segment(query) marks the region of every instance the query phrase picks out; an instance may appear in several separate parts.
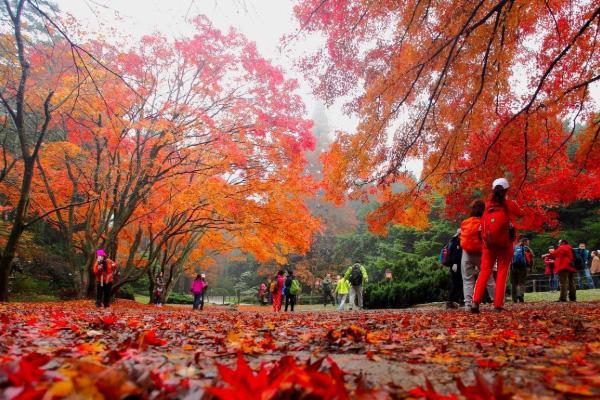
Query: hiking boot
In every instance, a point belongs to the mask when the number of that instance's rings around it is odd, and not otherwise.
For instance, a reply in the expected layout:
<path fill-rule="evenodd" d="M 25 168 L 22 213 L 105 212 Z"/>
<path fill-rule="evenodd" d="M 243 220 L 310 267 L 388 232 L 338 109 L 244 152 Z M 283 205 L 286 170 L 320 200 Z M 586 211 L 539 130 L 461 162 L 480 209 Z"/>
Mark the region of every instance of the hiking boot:
<path fill-rule="evenodd" d="M 506 310 L 502 307 L 494 307 L 494 310 L 497 312 L 502 312 Z"/>
<path fill-rule="evenodd" d="M 473 304 L 470 309 L 470 312 L 476 314 L 480 312 L 479 308 L 479 304 Z"/>
<path fill-rule="evenodd" d="M 446 309 L 454 309 L 458 308 L 458 305 L 456 303 L 449 301 L 446 304 Z"/>
<path fill-rule="evenodd" d="M 519 302 L 524 303 L 524 296 L 520 296 L 522 297 L 519 297 Z"/>

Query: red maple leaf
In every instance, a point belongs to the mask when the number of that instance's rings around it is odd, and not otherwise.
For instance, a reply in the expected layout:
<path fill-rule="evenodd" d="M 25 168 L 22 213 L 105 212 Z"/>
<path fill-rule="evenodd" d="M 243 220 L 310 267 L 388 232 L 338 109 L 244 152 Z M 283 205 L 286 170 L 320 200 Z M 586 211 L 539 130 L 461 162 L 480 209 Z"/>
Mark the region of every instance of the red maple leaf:
<path fill-rule="evenodd" d="M 513 397 L 513 394 L 504 390 L 504 385 L 502 376 L 498 374 L 492 384 L 478 371 L 475 371 L 475 384 L 472 386 L 465 386 L 460 378 L 456 378 L 456 385 L 462 395 L 469 400 L 507 400 Z"/>
<path fill-rule="evenodd" d="M 425 384 L 425 388 L 418 386 L 409 390 L 409 394 L 418 398 L 424 398 L 428 400 L 458 400 L 457 396 L 454 394 L 444 395 L 437 392 L 430 381 L 426 377 Z"/>

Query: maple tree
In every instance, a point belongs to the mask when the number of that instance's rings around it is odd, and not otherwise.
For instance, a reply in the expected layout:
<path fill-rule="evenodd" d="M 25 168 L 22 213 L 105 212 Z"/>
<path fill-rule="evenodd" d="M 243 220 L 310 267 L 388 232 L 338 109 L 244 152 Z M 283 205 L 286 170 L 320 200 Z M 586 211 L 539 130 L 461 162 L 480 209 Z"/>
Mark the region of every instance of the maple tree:
<path fill-rule="evenodd" d="M 288 253 L 304 253 L 319 222 L 304 205 L 305 199 L 313 194 L 315 183 L 305 172 L 305 151 L 313 148 L 314 141 L 301 98 L 295 92 L 297 84 L 259 55 L 255 45 L 233 30 L 225 33 L 213 27 L 205 17 L 199 16 L 193 22 L 196 31 L 192 37 L 169 40 L 159 35 L 146 36 L 136 45 L 110 44 L 99 38 L 81 35 L 88 53 L 100 56 L 103 68 L 85 69 L 90 74 L 85 87 L 78 86 L 76 99 L 54 123 L 52 128 L 63 133 L 40 148 L 40 155 L 33 163 L 29 208 L 24 215 L 53 224 L 61 234 L 78 294 L 90 296 L 94 289 L 93 266 L 96 248 L 102 247 L 121 264 L 123 273 L 114 290 L 149 273 L 151 283 L 160 270 L 166 273 L 168 293 L 181 273 L 207 261 L 210 254 L 239 249 L 252 253 L 260 260 L 272 259 L 284 263 Z M 8 203 L 18 203 L 18 192 L 4 186 Z M 19 173 L 19 168 L 5 165 L 6 175 Z M 75 63 L 73 74 L 84 67 Z"/>
<path fill-rule="evenodd" d="M 555 0 L 435 1 L 412 0 L 371 2 L 359 0 L 303 0 L 296 3 L 295 12 L 301 27 L 299 32 L 287 40 L 292 42 L 313 35 L 327 39 L 325 47 L 301 59 L 300 65 L 314 85 L 315 93 L 330 103 L 343 98 L 346 111 L 360 117 L 355 134 L 340 132 L 324 158 L 325 178 L 330 198 L 340 201 L 349 193 L 351 198 L 363 198 L 377 193 L 381 206 L 368 217 L 372 229 L 382 233 L 390 222 L 426 227 L 428 213 L 436 195 L 445 196 L 450 218 L 463 211 L 471 198 L 491 192 L 490 182 L 499 175 L 511 179 L 514 195 L 530 211 L 521 226 L 536 229 L 554 225 L 556 215 L 545 210 L 580 199 L 593 199 L 600 195 L 594 182 L 598 175 L 595 151 L 600 130 L 599 111 L 590 91 L 600 80 L 600 52 L 597 42 L 600 25 L 600 7 L 596 1 Z M 415 178 L 405 164 L 413 158 L 424 160 L 422 176 Z M 566 180 L 572 182 L 570 190 L 563 190 Z M 576 149 L 574 155 L 566 151 L 573 145 Z"/>
<path fill-rule="evenodd" d="M 0 34 L 3 50 L 0 71 L 0 99 L 2 107 L 2 144 L 3 164 L 0 180 L 3 194 L 10 196 L 13 218 L 9 234 L 0 256 L 0 302 L 8 299 L 8 279 L 21 235 L 35 220 L 29 218 L 30 196 L 35 173 L 35 167 L 44 142 L 56 126 L 56 122 L 77 100 L 79 93 L 91 87 L 90 70 L 81 65 L 93 62 L 90 56 L 65 38 L 62 32 L 55 29 L 44 10 L 52 7 L 46 2 L 33 3 L 27 0 L 10 1 L 6 0 L 1 6 L 2 18 L 8 25 Z"/>

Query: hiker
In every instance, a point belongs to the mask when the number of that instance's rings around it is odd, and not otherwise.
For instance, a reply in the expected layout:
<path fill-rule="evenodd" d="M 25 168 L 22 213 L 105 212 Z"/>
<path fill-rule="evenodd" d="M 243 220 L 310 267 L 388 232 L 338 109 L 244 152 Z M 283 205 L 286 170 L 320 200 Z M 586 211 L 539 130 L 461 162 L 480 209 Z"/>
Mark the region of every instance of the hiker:
<path fill-rule="evenodd" d="M 108 258 L 105 251 L 102 249 L 98 249 L 96 253 L 97 257 L 96 261 L 93 267 L 93 271 L 96 279 L 96 307 L 103 307 L 108 308 L 109 306 L 112 287 L 113 277 L 117 267 L 116 263 Z"/>
<path fill-rule="evenodd" d="M 273 303 L 273 294 L 275 290 L 276 282 L 276 280 L 271 278 L 269 281 L 268 286 L 268 301 L 271 306 Z"/>
<path fill-rule="evenodd" d="M 155 282 L 154 298 L 154 302 L 155 306 L 160 307 L 162 306 L 162 299 L 164 288 L 164 281 L 163 277 L 165 273 L 161 270 L 156 277 Z"/>
<path fill-rule="evenodd" d="M 323 297 L 323 303 L 325 308 L 330 301 L 333 306 L 335 306 L 335 300 L 332 294 L 333 288 L 333 283 L 331 279 L 331 274 L 329 273 L 328 272 L 326 276 L 322 282 L 322 286 L 321 286 Z"/>
<path fill-rule="evenodd" d="M 599 251 L 592 251 L 591 269 L 590 270 L 591 274 L 596 274 L 600 273 L 600 256 L 598 252 Z"/>
<path fill-rule="evenodd" d="M 262 282 L 259 287 L 258 294 L 259 303 L 263 306 L 266 305 L 265 299 L 265 295 L 267 291 L 267 287 L 265 283 L 263 282 Z"/>
<path fill-rule="evenodd" d="M 292 312 L 294 311 L 294 307 L 297 301 L 297 296 L 299 292 L 300 286 L 298 281 L 295 277 L 292 270 L 288 270 L 288 274 L 285 281 L 284 285 L 285 301 L 285 307 L 284 311 L 287 312 L 288 310 L 288 306 L 291 306 L 290 311 Z"/>
<path fill-rule="evenodd" d="M 201 278 L 203 282 L 203 288 L 201 298 L 200 306 L 200 310 L 203 310 L 204 305 L 205 301 L 205 297 L 207 296 L 208 292 L 208 284 L 206 278 L 206 276 L 203 272 L 201 275 Z"/>
<path fill-rule="evenodd" d="M 514 249 L 510 274 L 511 290 L 511 295 L 513 303 L 524 302 L 524 297 L 527 275 L 532 272 L 534 261 L 534 256 L 533 252 L 529 246 L 529 239 L 523 236 L 518 244 Z"/>
<path fill-rule="evenodd" d="M 576 301 L 575 275 L 577 271 L 573 264 L 574 260 L 573 249 L 569 246 L 568 241 L 563 239 L 559 243 L 558 247 L 552 254 L 548 255 L 555 260 L 555 267 L 560 279 L 560 293 L 559 302 L 567 302 L 567 292 L 570 301 Z"/>
<path fill-rule="evenodd" d="M 338 280 L 335 290 L 335 292 L 339 297 L 338 306 L 338 310 L 344 310 L 344 308 L 348 295 L 350 288 L 350 284 L 348 280 L 344 277 L 340 277 Z"/>
<path fill-rule="evenodd" d="M 476 273 L 480 270 L 481 263 L 482 243 L 479 230 L 481 222 L 481 218 L 485 209 L 485 203 L 480 200 L 476 200 L 471 205 L 471 210 L 470 217 L 461 222 L 461 228 L 460 243 L 462 250 L 462 254 L 460 266 L 461 270 L 465 310 L 469 311 L 472 305 Z M 495 281 L 493 276 L 490 276 L 487 283 L 487 293 L 492 300 L 495 294 Z"/>
<path fill-rule="evenodd" d="M 544 274 L 549 276 L 549 287 L 551 292 L 557 291 L 558 287 L 558 277 L 555 268 L 555 260 L 549 256 L 555 251 L 555 246 L 550 246 L 548 249 L 548 253 L 544 254 L 542 257 L 545 267 Z"/>
<path fill-rule="evenodd" d="M 515 229 L 512 223 L 513 218 L 524 216 L 523 212 L 516 203 L 506 197 L 510 184 L 505 178 L 498 178 L 492 183 L 493 193 L 492 198 L 486 204 L 485 210 L 481 220 L 482 254 L 481 271 L 477 279 L 474 292 L 473 304 L 470 311 L 478 314 L 480 304 L 483 298 L 484 292 L 495 262 L 498 262 L 497 269 L 496 287 L 494 299 L 494 306 L 496 311 L 503 311 L 507 277 L 509 270 L 513 252 L 513 246 L 515 239 Z"/>
<path fill-rule="evenodd" d="M 341 280 L 342 278 L 340 274 L 336 275 L 336 279 L 334 292 L 334 296 L 336 304 L 336 306 L 339 306 L 342 295 L 338 292 L 338 288 Z"/>
<path fill-rule="evenodd" d="M 281 310 L 282 302 L 282 291 L 284 287 L 284 283 L 285 279 L 283 270 L 279 270 L 275 278 L 274 285 L 273 284 L 274 289 L 272 293 L 272 303 L 274 312 L 278 312 Z"/>
<path fill-rule="evenodd" d="M 586 249 L 586 244 L 583 242 L 581 242 L 578 248 L 573 249 L 574 262 L 574 266 L 577 271 L 576 276 L 577 282 L 577 286 L 579 289 L 583 289 L 582 280 L 582 275 L 587 281 L 588 289 L 596 289 L 590 272 L 589 265 L 589 258 L 590 260 L 589 250 Z"/>
<path fill-rule="evenodd" d="M 442 249 L 441 258 L 442 264 L 449 267 L 450 275 L 451 277 L 449 285 L 449 296 L 445 307 L 448 309 L 458 308 L 460 303 L 463 303 L 463 285 L 461 269 L 460 269 L 462 253 L 461 244 L 461 231 L 459 228 L 456 233 Z"/>
<path fill-rule="evenodd" d="M 203 280 L 201 273 L 197 275 L 192 284 L 191 291 L 194 297 L 193 306 L 193 310 L 197 310 L 203 302 L 203 294 L 205 287 L 205 280 Z"/>
<path fill-rule="evenodd" d="M 358 308 L 363 310 L 363 283 L 366 283 L 368 280 L 368 276 L 365 267 L 358 263 L 356 263 L 348 268 L 344 276 L 345 279 L 348 280 L 351 286 L 349 292 L 350 302 L 349 309 L 352 310 L 355 304 L 355 298 L 359 299 L 358 300 Z"/>

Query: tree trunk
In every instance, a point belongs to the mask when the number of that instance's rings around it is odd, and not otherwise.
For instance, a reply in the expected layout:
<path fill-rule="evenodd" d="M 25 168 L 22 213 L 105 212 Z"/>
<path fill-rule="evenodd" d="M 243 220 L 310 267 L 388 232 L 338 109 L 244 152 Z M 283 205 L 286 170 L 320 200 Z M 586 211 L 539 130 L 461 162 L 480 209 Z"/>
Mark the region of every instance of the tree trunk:
<path fill-rule="evenodd" d="M 84 275 L 87 279 L 86 291 L 85 296 L 90 299 L 93 299 L 95 294 L 95 277 L 93 273 L 93 267 L 95 259 L 95 254 L 92 252 L 88 257 L 86 264 L 86 271 L 84 271 Z"/>
<path fill-rule="evenodd" d="M 0 302 L 7 302 L 9 297 L 8 290 L 8 285 L 13 261 L 16 253 L 18 242 L 25 228 L 24 220 L 32 182 L 34 163 L 32 159 L 26 158 L 24 161 L 24 168 L 20 195 L 18 204 L 16 208 L 14 220 L 8 239 L 7 243 L 3 250 L 0 260 Z"/>
<path fill-rule="evenodd" d="M 147 272 L 149 280 L 149 287 L 148 285 L 149 291 L 149 303 L 147 304 L 153 304 L 154 286 L 155 279 L 153 275 L 154 275 L 152 271 L 152 267 L 147 268 Z"/>

